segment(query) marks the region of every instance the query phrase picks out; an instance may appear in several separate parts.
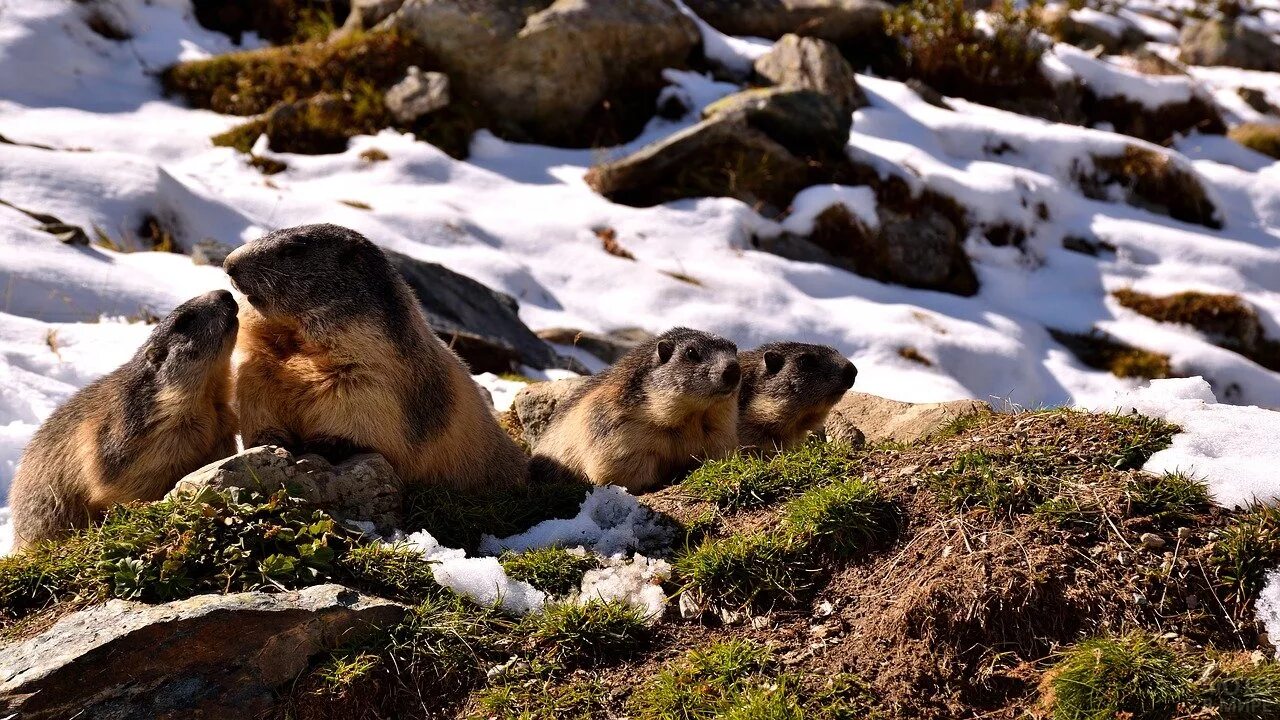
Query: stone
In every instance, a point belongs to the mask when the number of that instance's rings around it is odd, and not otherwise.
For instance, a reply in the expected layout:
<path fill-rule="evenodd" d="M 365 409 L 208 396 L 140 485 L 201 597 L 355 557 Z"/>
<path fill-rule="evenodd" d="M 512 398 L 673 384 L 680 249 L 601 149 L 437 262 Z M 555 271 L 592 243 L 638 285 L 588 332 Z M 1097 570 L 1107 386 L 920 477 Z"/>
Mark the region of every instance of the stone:
<path fill-rule="evenodd" d="M 571 378 L 562 380 L 529 384 L 517 392 L 513 400 L 511 408 L 520 422 L 525 440 L 532 448 L 550 423 L 559 402 L 580 388 L 586 382 L 586 378 Z"/>
<path fill-rule="evenodd" d="M 549 343 L 579 348 L 589 353 L 607 364 L 614 364 L 629 351 L 652 335 L 640 329 L 630 329 L 602 334 L 583 331 L 570 328 L 548 328 L 537 332 L 538 337 Z"/>
<path fill-rule="evenodd" d="M 1152 551 L 1163 549 L 1167 542 L 1159 536 L 1153 533 L 1148 532 L 1142 534 L 1139 539 L 1144 548 Z"/>
<path fill-rule="evenodd" d="M 748 126 L 761 131 L 797 156 L 804 156 L 842 153 L 848 142 L 852 119 L 849 113 L 843 111 L 835 98 L 814 90 L 781 87 L 747 90 L 727 96 L 707 106 L 704 110 L 704 119 L 741 117 Z"/>
<path fill-rule="evenodd" d="M 224 595 L 204 595 L 159 605 L 114 600 L 67 616 L 29 640 L 0 649 L 0 713 L 29 720 L 58 720 L 75 717 L 105 720 L 215 718 L 228 720 L 262 718 L 276 705 L 276 692 L 331 650 L 356 643 L 402 621 L 409 608 L 331 583 L 286 593 L 249 592 Z"/>
<path fill-rule="evenodd" d="M 209 238 L 204 238 L 194 243 L 191 249 L 192 262 L 196 265 L 222 267 L 227 256 L 236 248 L 232 245 Z"/>
<path fill-rule="evenodd" d="M 344 24 L 341 29 L 343 33 L 356 32 L 371 29 L 395 13 L 403 4 L 405 0 L 350 0 L 350 11 Z"/>
<path fill-rule="evenodd" d="M 821 38 L 842 44 L 874 37 L 883 33 L 883 16 L 890 8 L 889 4 L 875 0 L 686 0 L 685 4 L 707 23 L 724 33 L 737 36 L 749 36 L 777 39 L 789 33 Z"/>
<path fill-rule="evenodd" d="M 431 328 L 465 360 L 473 373 L 489 372 L 498 373 L 519 371 L 521 364 L 540 370 L 565 367 L 567 363 L 545 342 L 537 337 L 518 317 L 518 302 L 509 295 L 496 291 L 473 279 L 455 272 L 439 264 L 422 261 L 387 250 L 388 257 L 414 291 L 425 312 Z"/>
<path fill-rule="evenodd" d="M 419 42 L 457 84 L 487 110 L 498 131 L 546 143 L 586 146 L 595 139 L 583 130 L 601 109 L 625 125 L 628 114 L 637 132 L 653 112 L 653 103 L 664 83 L 662 70 L 684 66 L 701 39 L 694 21 L 665 0 L 441 0 L 408 0 L 385 23 Z"/>
<path fill-rule="evenodd" d="M 438 72 L 424 72 L 415 66 L 411 66 L 408 70 L 405 78 L 386 91 L 384 101 L 388 110 L 397 121 L 408 125 L 431 113 L 446 107 L 450 102 L 450 88 L 448 76 Z"/>
<path fill-rule="evenodd" d="M 1104 26 L 1096 22 L 1089 22 L 1076 10 L 1072 10 L 1066 4 L 1046 9 L 1041 18 L 1042 23 L 1054 37 L 1064 42 L 1089 50 L 1100 47 L 1108 54 L 1117 54 L 1141 47 L 1147 40 L 1146 35 L 1132 23 L 1116 15 L 1110 15 L 1111 21 Z"/>
<path fill-rule="evenodd" d="M 958 418 L 989 411 L 988 404 L 977 400 L 962 400 L 940 403 L 910 403 L 892 400 L 860 392 L 848 392 L 829 413 L 824 428 L 829 439 L 848 436 L 851 428 L 861 431 L 867 443 L 872 444 L 888 441 L 911 443 L 933 434 L 949 422 Z"/>
<path fill-rule="evenodd" d="M 1280 46 L 1267 35 L 1240 22 L 1216 19 L 1199 22 L 1189 22 L 1183 27 L 1179 41 L 1180 49 L 1179 58 L 1183 63 L 1207 66 L 1226 66 L 1272 72 L 1280 71 Z"/>
<path fill-rule="evenodd" d="M 308 454 L 297 457 L 284 448 L 273 446 L 259 446 L 204 466 L 181 479 L 167 496 L 194 495 L 206 488 L 219 491 L 238 489 L 270 494 L 282 488 L 305 503 L 328 512 L 341 521 L 372 522 L 380 534 L 388 535 L 401 525 L 403 506 L 403 484 L 387 460 L 378 454 L 359 454 L 346 459 L 335 465 L 319 455 Z"/>
<path fill-rule="evenodd" d="M 770 51 L 756 60 L 754 67 L 756 74 L 774 85 L 784 89 L 812 90 L 832 98 L 844 113 L 849 113 L 869 104 L 858 84 L 853 70 L 835 45 L 825 40 L 804 37 L 794 34 L 787 34 L 777 41 Z"/>

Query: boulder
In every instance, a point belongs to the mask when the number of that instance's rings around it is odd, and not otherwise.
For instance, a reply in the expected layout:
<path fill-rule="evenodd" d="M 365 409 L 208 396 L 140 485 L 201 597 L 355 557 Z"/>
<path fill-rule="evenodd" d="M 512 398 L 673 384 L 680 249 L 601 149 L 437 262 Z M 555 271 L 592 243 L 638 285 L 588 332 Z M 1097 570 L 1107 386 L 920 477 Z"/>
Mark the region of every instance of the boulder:
<path fill-rule="evenodd" d="M 192 262 L 196 265 L 206 265 L 220 268 L 229 254 L 233 251 L 236 247 L 211 238 L 203 238 L 194 243 L 191 249 Z"/>
<path fill-rule="evenodd" d="M 1092 9 L 1074 10 L 1065 4 L 1045 9 L 1040 20 L 1052 36 L 1059 40 L 1087 50 L 1101 47 L 1106 54 L 1117 54 L 1139 48 L 1147 41 L 1147 36 L 1131 22 L 1118 16 L 1106 14 Z"/>
<path fill-rule="evenodd" d="M 446 107 L 450 102 L 450 89 L 448 76 L 438 72 L 424 72 L 412 65 L 408 70 L 405 78 L 387 90 L 384 99 L 387 109 L 398 122 L 408 125 L 431 113 Z"/>
<path fill-rule="evenodd" d="M 487 109 L 498 131 L 547 143 L 582 146 L 596 140 L 587 129 L 600 113 L 636 132 L 653 113 L 653 103 L 664 82 L 660 73 L 666 68 L 683 66 L 701 39 L 695 23 L 672 4 L 663 0 L 466 0 L 408 0 L 384 24 L 397 28 L 422 44 L 454 82 L 466 89 L 468 95 Z"/>
<path fill-rule="evenodd" d="M 788 34 L 777 41 L 770 51 L 756 60 L 754 67 L 756 74 L 770 83 L 784 89 L 811 90 L 825 95 L 834 100 L 843 112 L 849 113 L 868 104 L 866 97 L 857 83 L 854 72 L 837 47 L 828 41 Z"/>
<path fill-rule="evenodd" d="M 843 268 L 872 279 L 916 288 L 933 289 L 969 297 L 977 292 L 979 283 L 963 245 L 963 237 L 956 223 L 925 197 L 910 210 L 895 210 L 883 205 L 877 208 L 878 227 L 869 227 L 841 205 L 835 205 L 822 212 L 815 221 L 813 231 L 806 237 L 786 233 L 773 237 L 755 237 L 752 242 L 758 249 L 797 260 L 823 263 Z"/>
<path fill-rule="evenodd" d="M 775 39 L 791 33 L 820 38 L 839 43 L 847 43 L 883 34 L 883 15 L 891 6 L 879 0 L 686 0 L 685 4 L 706 22 L 728 35 L 761 37 Z"/>
<path fill-rule="evenodd" d="M 823 428 L 829 439 L 838 440 L 854 437 L 859 433 L 871 444 L 887 441 L 910 443 L 932 435 L 950 421 L 991 410 L 986 403 L 976 400 L 961 400 L 942 403 L 928 403 L 918 404 L 896 401 L 860 392 L 849 392 L 830 412 Z"/>
<path fill-rule="evenodd" d="M 768 216 L 780 217 L 798 190 L 830 179 L 822 164 L 821 156 L 842 156 L 852 118 L 831 99 L 815 91 L 772 89 L 749 90 L 726 97 L 705 109 L 705 121 L 642 148 L 628 157 L 593 167 L 584 178 L 593 189 L 615 202 L 636 206 L 649 206 L 690 197 L 735 197 Z"/>
<path fill-rule="evenodd" d="M 262 717 L 275 706 L 275 690 L 293 680 L 322 654 L 365 638 L 402 621 L 409 608 L 336 585 L 321 585 L 296 592 L 205 595 L 155 606 L 117 600 L 66 616 L 36 637 L 0 650 L 0 708 L 7 716 L 35 720 L 58 720 L 75 717 L 105 720 L 215 718 L 230 720 Z"/>
<path fill-rule="evenodd" d="M 1180 59 L 1183 63 L 1206 66 L 1228 66 L 1246 69 L 1275 72 L 1280 70 L 1280 46 L 1267 35 L 1237 21 L 1213 19 L 1200 22 L 1189 22 L 1183 28 L 1180 38 Z"/>
<path fill-rule="evenodd" d="M 404 4 L 404 0 L 351 0 L 349 13 L 345 22 L 341 29 L 343 33 L 357 32 L 370 29 L 389 17 L 394 13 Z"/>
<path fill-rule="evenodd" d="M 569 328 L 549 328 L 537 332 L 538 337 L 550 343 L 580 348 L 606 363 L 611 364 L 615 363 L 629 351 L 653 335 L 641 329 L 634 328 L 612 331 L 606 334 L 593 333 Z"/>
<path fill-rule="evenodd" d="M 491 289 L 481 283 L 438 264 L 418 260 L 395 252 L 387 251 L 387 255 L 414 291 L 425 312 L 432 329 L 465 360 L 473 373 L 488 372 L 500 373 L 518 371 L 521 365 L 542 369 L 565 367 L 566 363 L 519 319 L 517 301 L 510 296 Z"/>
<path fill-rule="evenodd" d="M 288 450 L 274 446 L 258 446 L 205 466 L 189 474 L 179 481 L 168 496 L 195 494 L 206 488 L 217 490 L 242 489 L 270 495 L 283 487 L 306 503 L 323 510 L 343 521 L 371 522 L 380 534 L 390 534 L 401 525 L 403 505 L 403 484 L 387 460 L 378 454 L 363 454 L 352 456 L 335 465 L 319 455 L 309 454 L 296 458 Z"/>
<path fill-rule="evenodd" d="M 559 402 L 581 387 L 586 382 L 586 378 L 573 378 L 549 382 L 532 383 L 518 391 L 512 403 L 512 410 L 516 415 L 523 430 L 524 439 L 530 446 L 534 446 L 541 435 L 546 429 Z"/>

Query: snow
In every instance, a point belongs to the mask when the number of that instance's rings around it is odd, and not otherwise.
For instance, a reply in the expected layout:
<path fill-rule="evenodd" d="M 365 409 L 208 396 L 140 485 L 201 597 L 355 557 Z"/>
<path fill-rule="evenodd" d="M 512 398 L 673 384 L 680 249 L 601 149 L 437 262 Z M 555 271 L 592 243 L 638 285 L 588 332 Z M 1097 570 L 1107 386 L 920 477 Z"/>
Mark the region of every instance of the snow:
<path fill-rule="evenodd" d="M 668 598 L 661 584 L 670 578 L 672 569 L 669 563 L 660 559 L 653 559 L 637 553 L 629 560 L 614 559 L 603 568 L 586 571 L 577 600 L 581 603 L 615 601 L 640 609 L 651 623 L 661 619 L 668 603 Z"/>
<path fill-rule="evenodd" d="M 594 488 L 585 498 L 574 518 L 566 519 L 549 519 L 539 523 L 523 533 L 500 539 L 487 534 L 482 538 L 479 548 L 482 553 L 495 555 L 507 550 L 521 552 L 531 549 L 554 547 L 585 547 L 604 557 L 614 557 L 630 551 L 665 544 L 670 538 L 671 531 L 650 508 L 642 504 L 623 488 L 616 486 Z"/>
<path fill-rule="evenodd" d="M 1280 659 L 1280 570 L 1275 570 L 1268 574 L 1266 584 L 1260 592 L 1255 604 L 1256 616 L 1266 629 L 1268 637 L 1273 646 L 1277 646 L 1277 659 Z"/>
<path fill-rule="evenodd" d="M 540 609 L 546 601 L 546 594 L 525 582 L 511 579 L 495 557 L 483 557 L 467 558 L 465 550 L 442 547 L 426 530 L 411 534 L 401 542 L 390 543 L 394 547 L 401 547 L 421 553 L 426 559 L 433 562 L 432 568 L 433 576 L 438 583 L 485 606 L 497 606 L 516 614 L 525 614 Z"/>
<path fill-rule="evenodd" d="M 1122 97 L 1139 103 L 1149 109 L 1154 110 L 1166 105 L 1188 102 L 1192 97 L 1194 89 L 1193 80 L 1184 76 L 1147 75 L 1103 58 L 1096 58 L 1089 53 L 1069 45 L 1059 44 L 1052 50 L 1056 58 L 1100 97 Z"/>

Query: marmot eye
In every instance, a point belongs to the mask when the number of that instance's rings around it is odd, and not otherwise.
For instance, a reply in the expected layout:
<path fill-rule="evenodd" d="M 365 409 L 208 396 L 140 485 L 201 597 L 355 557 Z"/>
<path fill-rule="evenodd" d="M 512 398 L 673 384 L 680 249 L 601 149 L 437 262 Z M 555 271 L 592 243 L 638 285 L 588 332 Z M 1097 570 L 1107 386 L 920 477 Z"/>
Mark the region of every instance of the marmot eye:
<path fill-rule="evenodd" d="M 691 347 L 685 350 L 684 355 L 685 359 L 691 362 L 699 362 L 701 359 L 700 353 L 694 348 Z"/>

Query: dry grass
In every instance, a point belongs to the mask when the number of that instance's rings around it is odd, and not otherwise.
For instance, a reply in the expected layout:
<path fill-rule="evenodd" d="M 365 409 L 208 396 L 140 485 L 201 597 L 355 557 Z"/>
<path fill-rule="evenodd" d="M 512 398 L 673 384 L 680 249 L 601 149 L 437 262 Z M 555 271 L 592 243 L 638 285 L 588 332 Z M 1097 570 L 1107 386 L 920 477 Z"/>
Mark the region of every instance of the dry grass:
<path fill-rule="evenodd" d="M 636 260 L 635 256 L 618 241 L 616 230 L 610 227 L 601 227 L 593 228 L 593 232 L 601 242 L 603 250 L 607 253 L 616 257 L 628 260 Z"/>
<path fill-rule="evenodd" d="M 1219 346 L 1238 353 L 1269 369 L 1280 370 L 1280 343 L 1267 337 L 1256 311 L 1242 299 L 1234 295 L 1185 292 L 1169 296 L 1155 296 L 1126 289 L 1113 292 L 1113 297 L 1123 306 L 1159 322 L 1180 324 L 1193 327 Z"/>
<path fill-rule="evenodd" d="M 931 367 L 935 364 L 917 349 L 911 346 L 905 346 L 898 348 L 897 353 L 900 357 L 911 362 L 919 364 L 927 367 Z"/>
<path fill-rule="evenodd" d="M 1280 123 L 1244 123 L 1231 129 L 1227 132 L 1228 137 L 1246 147 L 1270 157 L 1280 159 Z"/>
<path fill-rule="evenodd" d="M 1174 376 L 1169 356 L 1128 345 L 1099 330 L 1094 330 L 1086 334 L 1072 333 L 1051 329 L 1050 333 L 1056 341 L 1063 345 L 1088 367 L 1108 371 L 1120 378 L 1162 379 Z"/>

